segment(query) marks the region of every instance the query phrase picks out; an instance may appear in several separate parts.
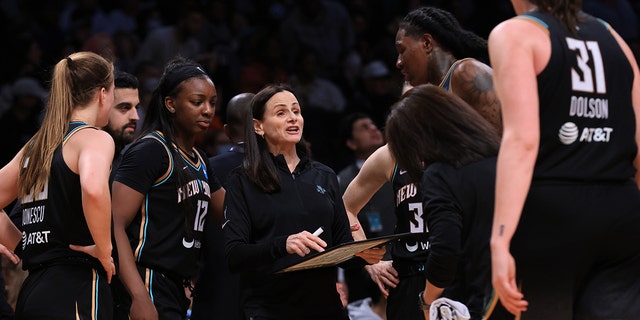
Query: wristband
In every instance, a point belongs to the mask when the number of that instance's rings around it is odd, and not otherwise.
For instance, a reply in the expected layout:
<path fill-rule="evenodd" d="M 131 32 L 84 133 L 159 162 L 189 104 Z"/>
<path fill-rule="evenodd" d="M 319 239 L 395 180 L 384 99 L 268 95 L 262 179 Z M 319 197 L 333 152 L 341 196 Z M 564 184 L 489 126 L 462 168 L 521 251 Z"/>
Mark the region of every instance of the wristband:
<path fill-rule="evenodd" d="M 428 311 L 430 308 L 430 304 L 427 304 L 424 300 L 423 295 L 424 291 L 421 291 L 418 296 L 419 305 L 419 309 Z"/>

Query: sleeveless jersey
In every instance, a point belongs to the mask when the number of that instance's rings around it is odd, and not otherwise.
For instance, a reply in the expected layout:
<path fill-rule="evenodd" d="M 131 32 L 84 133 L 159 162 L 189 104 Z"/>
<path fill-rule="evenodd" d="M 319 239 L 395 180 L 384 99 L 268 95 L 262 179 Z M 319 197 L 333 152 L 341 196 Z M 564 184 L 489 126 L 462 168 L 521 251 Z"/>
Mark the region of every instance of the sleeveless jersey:
<path fill-rule="evenodd" d="M 158 270 L 176 277 L 188 278 L 195 274 L 203 235 L 204 221 L 209 210 L 210 196 L 206 158 L 194 148 L 195 158 L 191 158 L 173 144 L 169 144 L 160 132 L 153 132 L 136 141 L 126 152 L 114 179 L 130 187 L 144 195 L 142 206 L 128 227 L 127 232 L 135 259 L 140 266 Z"/>
<path fill-rule="evenodd" d="M 69 244 L 73 244 L 86 246 L 94 243 L 85 219 L 82 204 L 82 194 L 79 175 L 73 172 L 64 161 L 62 153 L 62 147 L 73 134 L 83 129 L 97 129 L 82 122 L 71 122 L 62 143 L 54 150 L 49 178 L 43 190 L 33 190 L 21 199 L 22 223 L 22 253 L 23 268 L 27 270 L 36 268 L 65 259 L 77 258 L 92 264 L 99 266 L 98 260 L 86 254 L 69 249 Z"/>
<path fill-rule="evenodd" d="M 637 151 L 635 140 L 635 119 L 631 99 L 633 72 L 628 60 L 612 35 L 606 23 L 583 13 L 574 34 L 570 33 L 558 22 L 546 13 L 533 11 L 518 17 L 532 20 L 548 32 L 551 40 L 551 55 L 547 66 L 538 76 L 538 94 L 540 98 L 540 145 L 534 173 L 534 180 L 555 179 L 588 181 L 624 180 L 633 176 L 635 172 L 633 161 Z"/>
<path fill-rule="evenodd" d="M 470 59 L 472 58 L 463 58 L 465 59 L 456 60 L 450 67 L 445 75 L 445 76 L 439 85 L 439 87 L 440 87 L 448 91 L 451 91 L 450 87 L 451 77 L 453 73 L 453 72 L 458 65 L 465 60 Z"/>
<path fill-rule="evenodd" d="M 392 243 L 391 251 L 391 255 L 395 263 L 425 262 L 429 248 L 427 229 L 424 217 L 422 198 L 423 197 L 419 182 L 415 183 L 411 182 L 408 175 L 405 170 L 400 170 L 396 163 L 391 182 L 395 197 L 396 228 L 394 233 L 412 233 L 412 236 L 400 239 Z"/>

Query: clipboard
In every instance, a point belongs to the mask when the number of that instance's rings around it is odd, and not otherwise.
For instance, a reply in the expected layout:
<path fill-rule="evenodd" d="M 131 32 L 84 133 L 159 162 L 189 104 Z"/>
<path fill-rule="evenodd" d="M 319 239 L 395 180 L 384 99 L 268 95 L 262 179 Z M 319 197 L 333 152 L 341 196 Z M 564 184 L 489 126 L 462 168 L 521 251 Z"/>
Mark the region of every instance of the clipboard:
<path fill-rule="evenodd" d="M 355 256 L 355 254 L 364 250 L 383 245 L 387 243 L 404 237 L 410 235 L 410 233 L 403 233 L 379 237 L 358 241 L 344 243 L 333 247 L 322 252 L 316 253 L 308 256 L 303 260 L 294 264 L 276 271 L 275 273 L 282 273 L 317 268 L 335 266 Z"/>

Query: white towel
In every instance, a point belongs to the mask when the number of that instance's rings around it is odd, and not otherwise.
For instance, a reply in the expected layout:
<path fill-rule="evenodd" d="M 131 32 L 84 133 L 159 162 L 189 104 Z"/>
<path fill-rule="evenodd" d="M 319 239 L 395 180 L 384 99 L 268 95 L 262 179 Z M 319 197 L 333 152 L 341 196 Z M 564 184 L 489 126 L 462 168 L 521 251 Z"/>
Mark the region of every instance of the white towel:
<path fill-rule="evenodd" d="M 470 320 L 470 315 L 468 309 L 465 305 L 457 301 L 442 297 L 435 300 L 431 305 L 429 310 L 430 320 Z"/>

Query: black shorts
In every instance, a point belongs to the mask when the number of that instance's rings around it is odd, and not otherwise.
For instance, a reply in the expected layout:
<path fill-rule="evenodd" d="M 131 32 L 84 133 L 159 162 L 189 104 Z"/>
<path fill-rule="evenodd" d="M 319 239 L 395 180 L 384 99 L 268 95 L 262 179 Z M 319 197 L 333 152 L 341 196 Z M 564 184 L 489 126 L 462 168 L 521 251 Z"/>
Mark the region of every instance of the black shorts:
<path fill-rule="evenodd" d="M 390 288 L 387 303 L 386 314 L 388 320 L 423 320 L 424 316 L 423 311 L 419 308 L 418 294 L 425 289 L 426 277 L 423 264 L 399 265 L 394 263 L 394 268 L 399 272 L 399 282 L 396 288 Z"/>
<path fill-rule="evenodd" d="M 112 297 L 106 276 L 88 265 L 74 264 L 57 264 L 30 271 L 21 288 L 16 307 L 16 319 L 66 319 L 79 319 L 83 320 L 96 319 L 112 319 Z"/>
<path fill-rule="evenodd" d="M 511 250 L 516 262 L 516 276 L 525 298 L 529 303 L 528 310 L 521 315 L 523 319 L 640 319 L 640 245 L 640 192 L 633 181 L 626 184 L 562 184 L 536 183 L 531 187 L 519 225 L 511 244 Z"/>
<path fill-rule="evenodd" d="M 155 270 L 138 266 L 138 270 L 147 289 L 150 293 L 151 299 L 155 306 L 157 312 L 160 319 L 167 320 L 181 320 L 186 318 L 187 313 L 190 303 L 190 301 L 185 294 L 185 288 L 183 279 L 176 277 L 172 277 L 165 273 Z M 131 300 L 123 285 L 111 286 L 114 290 L 114 296 L 118 297 L 118 307 L 115 315 L 122 318 L 114 318 L 114 320 L 124 320 L 128 319 L 128 311 L 131 305 Z"/>

